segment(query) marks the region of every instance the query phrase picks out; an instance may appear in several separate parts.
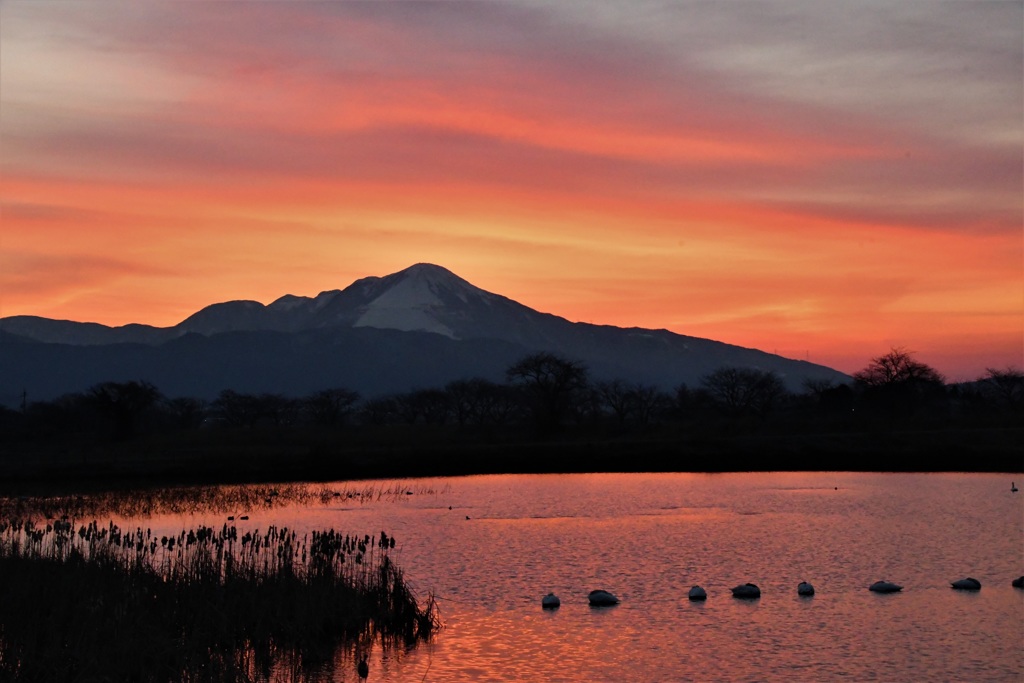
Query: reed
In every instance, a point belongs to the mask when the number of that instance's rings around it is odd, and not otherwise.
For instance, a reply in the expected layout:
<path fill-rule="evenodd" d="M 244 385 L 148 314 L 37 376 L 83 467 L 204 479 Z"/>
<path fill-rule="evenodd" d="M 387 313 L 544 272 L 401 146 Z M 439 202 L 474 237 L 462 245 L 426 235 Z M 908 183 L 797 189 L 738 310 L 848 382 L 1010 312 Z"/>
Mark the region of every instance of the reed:
<path fill-rule="evenodd" d="M 31 681 L 113 680 L 124 681 L 248 681 L 291 680 L 336 661 L 355 646 L 409 647 L 432 636 L 441 625 L 432 595 L 421 605 L 389 555 L 395 540 L 382 531 L 378 536 L 344 534 L 331 530 L 300 535 L 282 526 L 240 535 L 234 526 L 201 527 L 158 538 L 151 530 L 58 520 L 45 525 L 18 519 L 0 523 L 0 680 Z"/>
<path fill-rule="evenodd" d="M 231 513 L 244 513 L 293 505 L 329 505 L 339 503 L 364 503 L 402 499 L 410 492 L 421 495 L 438 493 L 435 489 L 422 483 L 397 480 L 390 482 L 349 482 L 334 484 L 289 483 L 206 486 L 161 487 L 91 492 L 87 494 L 56 494 L 32 496 L 0 497 L 0 519 L 25 518 L 60 519 L 87 519 L 94 516 L 144 517 L 156 514 L 189 514 L 210 512 Z"/>

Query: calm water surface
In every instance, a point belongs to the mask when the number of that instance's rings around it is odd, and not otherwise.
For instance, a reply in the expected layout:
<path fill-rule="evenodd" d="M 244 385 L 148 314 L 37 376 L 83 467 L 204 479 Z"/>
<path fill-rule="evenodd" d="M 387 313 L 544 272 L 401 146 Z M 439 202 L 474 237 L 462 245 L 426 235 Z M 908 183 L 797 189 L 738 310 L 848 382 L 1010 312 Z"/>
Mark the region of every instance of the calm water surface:
<path fill-rule="evenodd" d="M 365 504 L 339 499 L 337 505 L 280 508 L 251 514 L 238 531 L 276 525 L 304 529 L 327 528 L 358 534 L 386 531 L 399 539 L 395 557 L 419 595 L 436 594 L 446 626 L 433 642 L 405 652 L 372 652 L 370 681 L 1024 681 L 1024 593 L 1009 584 L 1024 572 L 1024 494 L 1010 492 L 1010 476 L 961 474 L 758 473 L 701 475 L 686 474 L 509 475 L 409 481 L 412 494 Z M 595 587 L 615 592 L 622 604 L 608 608 L 590 608 L 586 596 Z M 732 599 L 730 587 L 750 581 L 762 587 L 760 601 Z M 223 522 L 223 516 L 149 520 L 170 527 Z M 967 576 L 978 578 L 984 587 L 977 594 L 951 590 L 948 582 Z M 880 578 L 904 585 L 903 593 L 879 596 L 866 588 Z M 539 599 L 551 590 L 562 598 L 560 610 L 542 611 Z M 694 583 L 706 587 L 706 603 L 689 603 L 685 594 Z M 796 586 L 803 579 L 816 585 L 815 597 L 797 597 Z M 355 672 L 345 670 L 333 680 L 356 680 Z"/>

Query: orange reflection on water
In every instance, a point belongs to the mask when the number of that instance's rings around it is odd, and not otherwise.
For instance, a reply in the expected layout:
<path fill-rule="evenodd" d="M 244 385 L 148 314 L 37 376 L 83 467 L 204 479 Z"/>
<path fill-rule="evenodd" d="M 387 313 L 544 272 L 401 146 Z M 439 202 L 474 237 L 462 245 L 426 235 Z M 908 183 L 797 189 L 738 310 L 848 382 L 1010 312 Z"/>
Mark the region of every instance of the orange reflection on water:
<path fill-rule="evenodd" d="M 394 489 L 393 495 L 313 497 L 250 511 L 247 520 L 234 520 L 240 532 L 284 525 L 302 534 L 317 528 L 372 536 L 383 530 L 398 540 L 392 554 L 419 598 L 436 595 L 445 626 L 432 642 L 401 652 L 368 647 L 373 680 L 477 681 L 758 680 L 1017 680 L 1023 673 L 1015 645 L 1024 634 L 1020 613 L 1022 593 L 1008 585 L 1020 572 L 1019 540 L 1024 536 L 1023 499 L 1011 495 L 1004 475 L 855 474 L 815 473 L 516 475 L 359 484 L 373 490 Z M 173 527 L 184 522 L 224 523 L 225 512 L 152 517 L 146 524 Z M 613 592 L 621 601 L 616 607 L 592 608 L 586 594 L 597 587 Z M 951 590 L 948 581 L 968 575 L 977 577 L 985 587 L 975 595 Z M 903 593 L 877 596 L 866 587 L 881 578 L 905 585 Z M 758 584 L 763 594 L 758 600 L 733 599 L 730 588 L 748 582 Z M 539 600 L 550 591 L 561 597 L 561 608 L 544 611 Z M 691 603 L 686 594 L 693 584 L 706 588 L 707 601 Z M 809 599 L 795 593 L 799 582 L 811 581 L 818 593 Z M 335 680 L 354 680 L 350 663 L 331 674 Z"/>

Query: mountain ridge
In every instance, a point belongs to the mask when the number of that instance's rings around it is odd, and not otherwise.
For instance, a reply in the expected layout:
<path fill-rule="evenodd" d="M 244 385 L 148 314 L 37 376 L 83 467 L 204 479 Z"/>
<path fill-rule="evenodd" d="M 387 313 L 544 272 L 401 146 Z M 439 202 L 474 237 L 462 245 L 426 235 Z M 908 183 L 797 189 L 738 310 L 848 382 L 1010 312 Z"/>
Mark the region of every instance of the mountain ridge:
<path fill-rule="evenodd" d="M 124 379 L 164 379 L 179 390 L 206 398 L 240 383 L 267 391 L 315 391 L 350 378 L 349 387 L 370 396 L 475 375 L 501 380 L 508 364 L 534 351 L 553 352 L 588 364 L 595 378 L 621 379 L 669 388 L 698 382 L 701 376 L 726 365 L 777 372 L 788 387 L 796 391 L 808 380 L 848 381 L 848 376 L 831 368 L 720 342 L 678 334 L 667 330 L 575 323 L 556 315 L 537 311 L 506 297 L 483 290 L 440 266 L 420 263 L 387 276 L 360 278 L 342 290 L 326 290 L 311 298 L 287 294 L 266 305 L 249 299 L 209 304 L 171 328 L 134 324 L 116 327 L 27 316 L 0 318 L 0 383 L 19 391 L 28 385 L 46 386 L 44 393 L 84 390 L 82 383 Z M 76 381 L 60 382 L 59 373 Z M 373 346 L 381 343 L 387 354 Z"/>

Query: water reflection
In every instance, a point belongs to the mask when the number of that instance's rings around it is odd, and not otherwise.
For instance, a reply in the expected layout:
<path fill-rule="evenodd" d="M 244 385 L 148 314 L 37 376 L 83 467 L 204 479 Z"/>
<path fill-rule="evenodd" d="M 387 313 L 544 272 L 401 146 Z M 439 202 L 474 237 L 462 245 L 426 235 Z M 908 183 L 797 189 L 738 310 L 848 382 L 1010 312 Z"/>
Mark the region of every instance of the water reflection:
<path fill-rule="evenodd" d="M 1011 646 L 1024 636 L 1019 597 L 1007 585 L 1023 564 L 1020 506 L 991 492 L 1006 489 L 1000 476 L 813 474 L 759 475 L 589 475 L 581 477 L 504 477 L 454 480 L 452 496 L 421 503 L 415 511 L 391 510 L 387 516 L 424 541 L 403 548 L 403 557 L 418 581 L 433 581 L 449 625 L 435 647 L 432 670 L 457 678 L 472 671 L 475 680 L 618 680 L 677 680 L 688 675 L 701 680 L 827 680 L 843 676 L 858 680 L 918 680 L 925 675 L 949 679 L 1018 680 L 1021 672 Z M 999 590 L 960 616 L 974 632 L 962 640 L 949 636 L 951 602 L 957 598 L 947 582 L 967 572 Z M 593 613 L 585 601 L 588 589 L 604 585 L 623 600 L 613 613 Z M 881 576 L 897 579 L 907 587 L 897 600 L 880 600 L 866 588 Z M 748 580 L 762 587 L 762 598 L 753 605 L 730 599 L 730 588 Z M 539 597 L 552 590 L 563 599 L 557 615 L 536 614 Z M 698 608 L 686 599 L 686 590 L 696 582 L 708 588 L 709 601 Z M 818 589 L 814 600 L 801 599 L 795 587 L 806 579 Z M 446 514 L 448 503 L 471 514 L 471 523 Z M 507 659 L 499 655 L 503 637 L 521 654 Z"/>
<path fill-rule="evenodd" d="M 417 481 L 412 496 L 385 481 L 357 485 L 394 494 L 348 499 L 349 482 L 326 485 L 327 497 L 300 492 L 270 507 L 254 506 L 239 532 L 280 525 L 305 533 L 314 529 L 383 529 L 399 539 L 393 552 L 418 594 L 435 593 L 446 625 L 434 641 L 414 649 L 386 651 L 375 645 L 368 653 L 372 680 L 581 681 L 652 680 L 924 680 L 1018 681 L 1024 674 L 1017 649 L 1024 638 L 1024 592 L 1009 585 L 1024 570 L 1024 499 L 1010 493 L 1004 476 L 940 474 L 741 474 L 518 475 Z M 221 524 L 234 507 L 211 510 L 154 512 L 147 524 L 172 529 L 187 524 Z M 596 587 L 612 591 L 622 602 L 612 609 L 591 609 L 586 594 Z M 732 600 L 730 588 L 748 582 L 758 584 L 763 596 L 756 601 Z M 906 586 L 901 594 L 875 595 L 867 587 L 882 577 Z M 950 581 L 965 576 L 977 577 L 985 588 L 972 593 L 950 590 Z M 356 680 L 352 658 L 322 675 L 338 680 Z M 539 599 L 550 591 L 562 598 L 559 610 L 542 610 Z M 686 592 L 697 583 L 707 590 L 706 602 L 690 602 Z M 813 599 L 796 594 L 801 580 L 816 586 Z"/>

